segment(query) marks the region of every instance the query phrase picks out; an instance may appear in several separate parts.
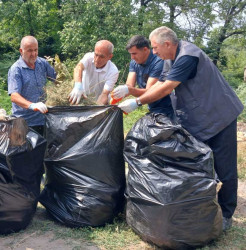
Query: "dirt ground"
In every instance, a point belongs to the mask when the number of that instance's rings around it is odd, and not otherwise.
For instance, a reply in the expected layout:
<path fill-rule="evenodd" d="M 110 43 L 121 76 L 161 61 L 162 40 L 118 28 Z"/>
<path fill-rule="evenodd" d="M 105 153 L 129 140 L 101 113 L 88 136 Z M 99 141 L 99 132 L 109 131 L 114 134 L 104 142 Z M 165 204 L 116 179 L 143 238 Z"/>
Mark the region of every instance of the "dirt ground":
<path fill-rule="evenodd" d="M 44 234 L 40 235 L 35 232 L 30 234 L 26 233 L 16 237 L 16 235 L 14 234 L 0 239 L 0 250 L 54 250 L 52 249 L 67 250 L 77 249 L 84 250 L 96 250 L 101 249 L 89 243 L 84 242 L 81 246 L 81 242 L 77 242 L 74 240 L 69 242 L 66 240 L 60 239 L 56 239 L 53 234 L 53 233 L 49 231 Z M 233 217 L 233 223 L 238 224 L 240 219 L 246 218 L 246 181 L 239 181 L 238 192 L 238 204 L 237 208 Z M 238 142 L 246 141 L 246 123 L 238 123 Z M 134 249 L 150 249 L 143 241 L 139 246 L 139 248 L 135 246 Z"/>

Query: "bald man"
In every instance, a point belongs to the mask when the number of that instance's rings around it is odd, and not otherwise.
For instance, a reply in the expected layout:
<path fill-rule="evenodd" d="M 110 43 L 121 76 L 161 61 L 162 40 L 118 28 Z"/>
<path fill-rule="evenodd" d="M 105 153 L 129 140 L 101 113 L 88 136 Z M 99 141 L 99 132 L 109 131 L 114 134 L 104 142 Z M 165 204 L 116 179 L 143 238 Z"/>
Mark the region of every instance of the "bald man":
<path fill-rule="evenodd" d="M 43 135 L 43 131 L 45 119 L 43 114 L 48 111 L 46 105 L 44 104 L 45 100 L 45 90 L 44 88 L 47 82 L 47 78 L 51 79 L 55 79 L 56 75 L 55 71 L 45 59 L 38 57 L 38 42 L 35 37 L 31 36 L 26 36 L 22 38 L 19 50 L 21 55 L 19 59 L 13 64 L 9 70 L 8 75 L 8 93 L 11 97 L 12 105 L 12 112 L 15 117 L 23 117 L 26 121 L 29 127 L 31 127 L 42 135 Z"/>
<path fill-rule="evenodd" d="M 99 40 L 96 44 L 93 52 L 86 53 L 82 59 L 77 65 L 74 70 L 74 80 L 75 84 L 73 89 L 69 96 L 69 100 L 71 104 L 79 104 L 81 98 L 86 98 L 88 94 L 93 97 L 94 101 L 95 101 L 100 105 L 104 105 L 108 104 L 108 97 L 109 93 L 113 90 L 114 86 L 118 79 L 119 72 L 115 64 L 110 61 L 113 56 L 113 52 L 114 46 L 110 41 L 106 40 Z"/>

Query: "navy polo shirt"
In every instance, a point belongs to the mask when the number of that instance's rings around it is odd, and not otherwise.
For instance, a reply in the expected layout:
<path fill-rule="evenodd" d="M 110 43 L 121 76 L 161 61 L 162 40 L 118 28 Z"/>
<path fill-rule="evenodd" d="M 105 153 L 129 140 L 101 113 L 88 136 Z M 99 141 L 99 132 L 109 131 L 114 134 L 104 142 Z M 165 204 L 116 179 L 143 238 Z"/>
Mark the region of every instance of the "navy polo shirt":
<path fill-rule="evenodd" d="M 149 77 L 157 78 L 158 79 L 163 69 L 163 67 L 164 61 L 160 58 L 158 56 L 154 55 L 152 51 L 150 51 L 150 54 L 147 60 L 144 64 L 138 64 L 134 61 L 136 60 L 131 60 L 129 67 L 129 72 L 135 72 L 137 77 L 137 83 L 140 88 L 146 88 L 146 85 Z"/>
<path fill-rule="evenodd" d="M 138 64 L 134 61 L 136 60 L 131 60 L 129 67 L 129 72 L 134 72 L 136 73 L 137 81 L 139 88 L 146 88 L 146 85 L 149 77 L 151 77 L 159 79 L 161 73 L 163 69 L 163 67 L 164 61 L 156 55 L 153 54 L 152 49 L 147 60 L 144 64 Z M 169 113 L 173 111 L 171 103 L 170 95 L 167 96 L 148 105 L 151 112 L 162 113 Z"/>

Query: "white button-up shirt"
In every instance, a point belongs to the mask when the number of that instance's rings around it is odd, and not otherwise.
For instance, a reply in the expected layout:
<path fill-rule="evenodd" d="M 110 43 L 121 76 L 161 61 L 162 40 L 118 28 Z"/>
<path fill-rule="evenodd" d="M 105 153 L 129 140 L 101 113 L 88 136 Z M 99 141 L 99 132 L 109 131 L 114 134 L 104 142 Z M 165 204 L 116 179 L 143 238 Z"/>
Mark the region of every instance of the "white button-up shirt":
<path fill-rule="evenodd" d="M 84 89 L 86 95 L 90 95 L 90 98 L 94 97 L 96 101 L 102 92 L 103 90 L 104 89 L 110 91 L 112 91 L 116 82 L 117 82 L 119 74 L 119 72 L 117 68 L 113 62 L 112 64 L 111 60 L 109 60 L 106 65 L 102 68 L 99 69 L 95 67 L 94 62 L 94 52 L 88 52 L 90 53 L 86 53 L 80 62 L 83 64 L 84 68 L 82 82 Z"/>

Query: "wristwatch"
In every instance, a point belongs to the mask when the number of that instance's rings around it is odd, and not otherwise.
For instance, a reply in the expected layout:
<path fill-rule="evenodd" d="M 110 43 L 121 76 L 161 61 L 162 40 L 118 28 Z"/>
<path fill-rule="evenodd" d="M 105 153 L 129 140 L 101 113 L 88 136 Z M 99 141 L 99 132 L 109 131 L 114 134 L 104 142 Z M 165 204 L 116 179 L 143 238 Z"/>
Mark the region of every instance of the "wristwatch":
<path fill-rule="evenodd" d="M 138 106 L 142 106 L 142 104 L 139 98 L 136 98 L 136 102 Z"/>

